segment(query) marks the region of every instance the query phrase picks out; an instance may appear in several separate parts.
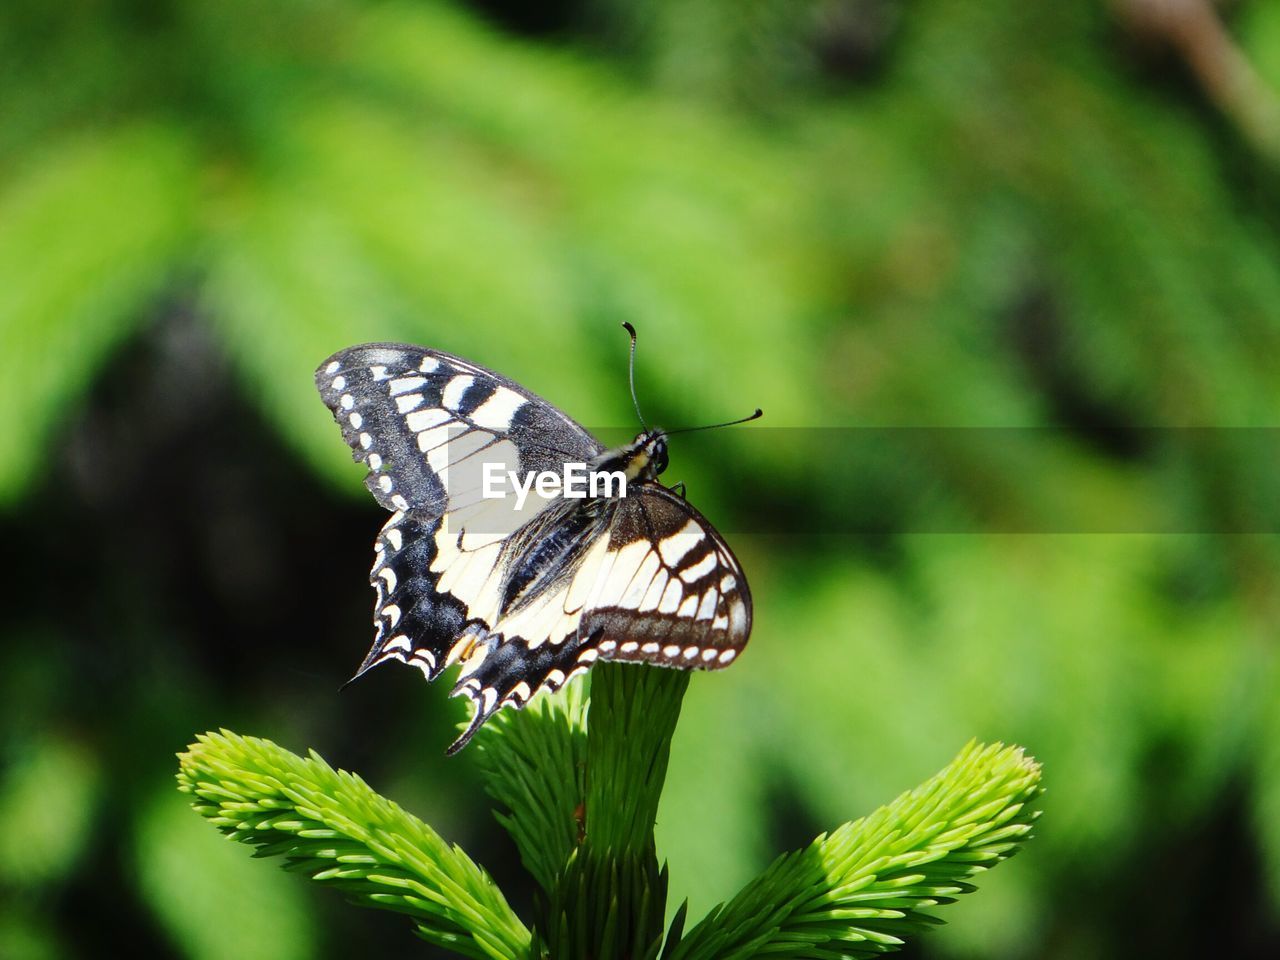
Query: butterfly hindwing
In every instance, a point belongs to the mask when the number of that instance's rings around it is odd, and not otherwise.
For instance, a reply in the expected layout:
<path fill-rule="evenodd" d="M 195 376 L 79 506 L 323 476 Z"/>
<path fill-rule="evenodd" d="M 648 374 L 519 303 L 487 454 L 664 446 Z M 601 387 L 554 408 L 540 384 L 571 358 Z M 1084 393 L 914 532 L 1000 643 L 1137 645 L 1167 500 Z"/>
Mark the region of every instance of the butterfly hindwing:
<path fill-rule="evenodd" d="M 436 533 L 443 523 L 442 518 L 397 511 L 385 524 L 375 543 L 375 560 L 369 577 L 377 595 L 374 614 L 375 640 L 356 676 L 387 659 L 396 659 L 420 669 L 428 680 L 434 679 L 443 667 L 448 651 L 467 625 L 466 608 L 456 597 L 435 590 L 437 577 L 430 571 L 436 548 Z"/>
<path fill-rule="evenodd" d="M 752 602 L 744 574 L 729 547 L 705 519 L 681 497 L 654 482 L 621 501 L 610 531 L 609 552 L 615 557 L 607 585 L 603 587 L 584 616 L 582 631 L 591 635 L 602 659 L 649 663 L 662 666 L 713 669 L 728 665 L 745 647 L 752 623 Z"/>
<path fill-rule="evenodd" d="M 587 534 L 574 562 L 550 566 L 561 573 L 557 582 L 496 621 L 493 630 L 499 642 L 464 669 L 455 692 L 469 696 L 476 703 L 476 714 L 461 744 L 498 708 L 508 703 L 521 707 L 539 689 L 555 689 L 602 659 L 688 669 L 716 669 L 729 665 L 746 644 L 753 614 L 749 590 L 738 562 L 716 530 L 683 499 L 656 483 L 643 485 L 624 498 L 603 502 L 597 535 Z M 571 520 L 560 517 L 559 526 L 568 526 Z"/>

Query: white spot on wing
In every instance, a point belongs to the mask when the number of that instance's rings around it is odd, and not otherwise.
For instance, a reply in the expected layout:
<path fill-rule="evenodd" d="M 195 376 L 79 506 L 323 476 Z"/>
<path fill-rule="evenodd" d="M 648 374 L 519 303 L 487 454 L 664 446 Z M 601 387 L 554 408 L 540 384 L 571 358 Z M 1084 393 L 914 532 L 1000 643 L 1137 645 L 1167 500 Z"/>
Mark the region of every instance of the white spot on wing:
<path fill-rule="evenodd" d="M 665 656 L 670 658 L 677 656 L 680 652 L 680 647 L 677 645 L 669 645 L 664 647 L 662 651 Z"/>
<path fill-rule="evenodd" d="M 372 445 L 373 441 L 371 435 L 367 433 L 361 433 L 359 438 L 360 444 L 363 449 L 368 450 Z"/>
<path fill-rule="evenodd" d="M 419 367 L 420 371 L 428 373 L 434 372 L 440 367 L 440 362 L 432 357 L 424 357 Z"/>
<path fill-rule="evenodd" d="M 658 607 L 660 613 L 670 614 L 676 611 L 680 603 L 683 592 L 680 582 L 677 578 L 672 577 L 666 587 Z"/>
<path fill-rule="evenodd" d="M 453 462 L 460 462 L 479 452 L 493 440 L 493 435 L 481 430 L 472 429 L 461 431 L 456 439 L 452 453 Z"/>
<path fill-rule="evenodd" d="M 430 467 L 439 474 L 442 483 L 448 486 L 447 471 L 450 459 L 447 442 L 435 446 L 427 452 L 427 460 Z"/>
<path fill-rule="evenodd" d="M 477 555 L 472 553 L 460 554 L 457 548 L 457 542 L 453 536 L 437 534 L 436 539 L 437 548 L 436 555 L 431 564 L 430 571 L 440 573 L 435 586 L 436 592 L 447 592 L 459 595 L 461 599 L 468 600 L 474 591 L 470 590 L 457 591 L 456 584 L 465 578 L 470 564 Z"/>
<path fill-rule="evenodd" d="M 349 394 L 345 394 L 341 397 L 340 404 L 342 409 L 350 411 L 354 406 L 354 398 Z"/>
<path fill-rule="evenodd" d="M 688 583 L 692 583 L 711 572 L 717 566 L 717 557 L 715 551 L 710 551 L 700 561 L 693 566 L 680 572 L 681 578 Z"/>
<path fill-rule="evenodd" d="M 345 389 L 346 383 L 346 378 L 343 376 L 337 376 L 332 382 L 332 389 L 336 391 L 341 391 Z"/>
<path fill-rule="evenodd" d="M 502 575 L 497 562 L 502 543 L 497 541 L 481 549 L 459 555 L 455 550 L 452 555 L 455 559 L 446 568 L 440 582 L 451 581 L 450 591 L 468 605 L 468 616 L 488 621 L 496 617 L 501 600 Z M 442 542 L 438 536 L 437 543 Z"/>
<path fill-rule="evenodd" d="M 470 420 L 480 426 L 493 430 L 505 430 L 510 426 L 513 416 L 527 401 L 516 392 L 504 386 L 499 386 L 488 399 L 469 415 Z"/>
<path fill-rule="evenodd" d="M 711 619 L 714 614 L 716 606 L 717 596 L 715 590 L 708 590 L 703 596 L 695 619 L 702 620 Z"/>
<path fill-rule="evenodd" d="M 726 664 L 732 661 L 737 656 L 737 651 L 733 649 L 726 649 L 719 656 L 719 660 L 722 664 Z"/>
<path fill-rule="evenodd" d="M 332 374 L 336 372 L 340 367 L 340 363 L 336 360 L 329 363 L 326 368 L 326 373 Z"/>
<path fill-rule="evenodd" d="M 639 644 L 634 641 L 626 641 L 621 646 L 620 650 L 624 653 L 632 653 L 639 649 Z"/>
<path fill-rule="evenodd" d="M 444 389 L 442 396 L 442 403 L 445 408 L 456 411 L 460 405 L 464 395 L 474 382 L 474 377 L 470 375 L 459 375 L 451 379 Z"/>
<path fill-rule="evenodd" d="M 418 446 L 420 451 L 425 453 L 447 442 L 453 432 L 457 432 L 454 428 L 448 425 L 442 425 L 418 433 Z"/>
<path fill-rule="evenodd" d="M 409 394 L 396 397 L 396 403 L 398 411 L 402 414 L 406 414 L 421 405 L 424 401 L 424 396 L 421 394 Z"/>
<path fill-rule="evenodd" d="M 389 493 L 393 488 L 394 484 L 391 477 L 385 474 L 379 476 L 378 480 L 378 484 L 384 493 Z"/>
<path fill-rule="evenodd" d="M 608 550 L 607 538 L 600 538 L 582 560 L 569 586 L 563 607 L 566 612 L 579 610 L 595 595 L 600 578 L 608 571 L 602 570 L 602 566 L 607 564 L 611 566 L 613 559 Z"/>
<path fill-rule="evenodd" d="M 634 609 L 638 607 L 643 599 L 660 564 L 658 557 L 648 547 L 647 542 L 643 542 L 646 549 L 646 554 L 627 591 L 620 604 L 621 606 Z"/>
<path fill-rule="evenodd" d="M 349 421 L 352 427 L 359 430 L 363 424 L 363 419 L 361 414 L 357 412 L 352 412 L 349 416 Z"/>
<path fill-rule="evenodd" d="M 658 571 L 653 578 L 638 608 L 642 612 L 656 609 L 661 599 L 669 577 L 664 571 Z"/>
<path fill-rule="evenodd" d="M 698 523 L 691 518 L 680 531 L 664 538 L 660 541 L 658 548 L 663 560 L 668 566 L 676 567 L 684 556 L 705 537 Z"/>
<path fill-rule="evenodd" d="M 414 376 L 415 377 L 404 377 L 393 379 L 388 385 L 389 392 L 393 396 L 418 390 L 427 383 L 426 378 Z"/>
<path fill-rule="evenodd" d="M 649 543 L 645 541 L 635 541 L 614 552 L 613 562 L 602 581 L 597 603 L 601 605 L 617 604 L 634 578 L 641 564 L 650 551 Z"/>

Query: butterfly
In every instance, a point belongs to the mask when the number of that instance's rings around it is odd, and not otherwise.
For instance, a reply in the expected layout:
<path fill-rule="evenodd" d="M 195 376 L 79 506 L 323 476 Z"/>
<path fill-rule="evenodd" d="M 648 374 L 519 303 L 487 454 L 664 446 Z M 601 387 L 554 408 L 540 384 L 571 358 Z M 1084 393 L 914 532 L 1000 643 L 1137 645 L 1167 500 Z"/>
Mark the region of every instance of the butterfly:
<path fill-rule="evenodd" d="M 391 515 L 377 537 L 370 581 L 376 592 L 374 643 L 355 676 L 392 659 L 418 668 L 430 682 L 455 663 L 461 666 L 451 696 L 465 695 L 474 707 L 470 723 L 446 753 L 460 751 L 487 719 L 504 706 L 523 707 L 540 690 L 556 690 L 600 659 L 687 669 L 720 669 L 731 663 L 746 645 L 752 624 L 752 602 L 744 573 L 725 541 L 678 490 L 657 481 L 668 464 L 667 432 L 646 427 L 630 444 L 608 450 L 580 424 L 523 386 L 479 365 L 439 350 L 394 343 L 368 343 L 341 350 L 319 365 L 315 383 L 357 461 L 367 466 L 366 487 Z M 624 324 L 631 336 L 632 397 L 634 393 L 635 330 Z M 574 486 L 568 463 L 581 468 L 583 487 Z"/>

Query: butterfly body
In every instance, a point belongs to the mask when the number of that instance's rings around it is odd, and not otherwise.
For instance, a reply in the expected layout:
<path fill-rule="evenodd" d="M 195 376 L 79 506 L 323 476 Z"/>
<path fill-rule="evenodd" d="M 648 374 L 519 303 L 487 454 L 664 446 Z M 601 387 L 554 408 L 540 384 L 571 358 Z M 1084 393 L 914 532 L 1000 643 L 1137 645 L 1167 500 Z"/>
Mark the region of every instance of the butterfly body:
<path fill-rule="evenodd" d="M 522 707 L 539 689 L 556 689 L 600 659 L 640 662 L 669 667 L 712 669 L 730 664 L 748 640 L 752 605 L 744 574 L 725 542 L 691 505 L 657 480 L 668 463 L 666 434 L 647 429 L 628 444 L 609 451 L 575 421 L 512 380 L 451 354 L 400 344 L 367 344 L 340 351 L 319 367 L 315 380 L 356 459 L 370 470 L 365 484 L 391 515 L 377 538 L 370 580 L 376 592 L 374 644 L 357 675 L 389 659 L 417 666 L 430 681 L 452 664 L 461 664 L 452 695 L 466 695 L 475 706 L 471 724 L 449 751 L 460 749 L 487 718 L 504 705 Z M 569 463 L 626 479 L 625 487 L 580 497 L 531 491 L 527 498 L 490 495 L 485 470 L 515 478 L 564 470 Z"/>

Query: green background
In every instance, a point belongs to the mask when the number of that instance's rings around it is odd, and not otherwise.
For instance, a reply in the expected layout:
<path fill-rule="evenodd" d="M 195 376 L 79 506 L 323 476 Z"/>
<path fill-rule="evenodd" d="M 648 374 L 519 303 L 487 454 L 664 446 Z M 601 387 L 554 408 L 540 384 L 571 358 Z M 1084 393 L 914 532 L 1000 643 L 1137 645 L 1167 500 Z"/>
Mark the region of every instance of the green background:
<path fill-rule="evenodd" d="M 1280 735 L 1276 437 L 1274 427 L 1280 386 L 1280 4 L 874 0 L 409 3 L 90 0 L 65 6 L 9 0 L 0 12 L 0 527 L 7 553 L 0 647 L 0 957 L 433 955 L 395 917 L 353 910 L 222 840 L 174 792 L 174 755 L 199 731 L 224 725 L 351 767 L 473 853 L 525 907 L 530 891 L 484 800 L 471 757 L 442 758 L 464 707 L 410 671 L 385 668 L 338 694 L 371 639 L 366 571 L 379 516 L 310 381 L 317 362 L 360 340 L 409 340 L 459 353 L 517 379 L 591 426 L 633 429 L 620 320 L 640 328 L 637 385 L 649 419 L 679 426 L 766 410 L 763 423 L 673 442 L 671 480 L 728 534 L 752 581 L 757 622 L 749 650 L 730 671 L 693 678 L 657 834 L 695 918 L 787 848 L 891 798 L 941 767 L 971 736 L 1021 743 L 1046 765 L 1039 837 L 910 953 L 934 957 L 1274 956 L 1280 948 Z"/>

